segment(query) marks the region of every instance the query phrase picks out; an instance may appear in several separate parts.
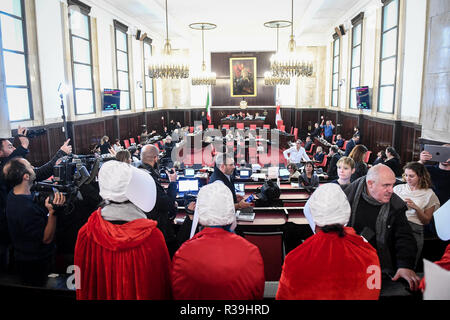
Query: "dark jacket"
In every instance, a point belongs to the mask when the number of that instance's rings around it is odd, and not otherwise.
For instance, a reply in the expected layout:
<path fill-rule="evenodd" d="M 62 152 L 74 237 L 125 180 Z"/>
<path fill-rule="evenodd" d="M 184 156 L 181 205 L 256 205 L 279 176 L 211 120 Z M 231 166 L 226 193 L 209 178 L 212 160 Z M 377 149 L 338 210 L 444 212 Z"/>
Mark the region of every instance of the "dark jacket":
<path fill-rule="evenodd" d="M 29 195 L 16 195 L 11 191 L 8 196 L 6 213 L 7 217 L 8 227 L 14 249 L 14 255 L 17 260 L 24 261 L 28 261 L 45 259 L 51 256 L 55 251 L 55 243 L 43 244 L 44 232 L 48 218 L 47 219 L 48 210 L 44 207 L 38 204 L 33 201 L 33 194 Z"/>
<path fill-rule="evenodd" d="M 384 162 L 385 165 L 391 168 L 394 173 L 396 177 L 402 176 L 402 171 L 399 159 L 395 158 L 393 158 Z"/>
<path fill-rule="evenodd" d="M 157 194 L 155 206 L 150 212 L 146 213 L 147 217 L 158 222 L 157 226 L 162 232 L 166 240 L 172 240 L 169 227 L 169 220 L 173 220 L 176 215 L 176 210 L 175 203 L 177 192 L 177 186 L 176 182 L 170 182 L 168 187 L 167 192 L 161 184 L 159 172 L 154 168 L 148 164 L 142 163 L 139 168 L 147 170 L 154 180 L 155 182 Z"/>
<path fill-rule="evenodd" d="M 367 166 L 364 162 L 360 161 L 361 162 L 355 162 L 355 171 L 351 176 L 351 177 L 350 181 L 352 182 L 356 180 L 361 177 L 366 175 L 368 170 Z"/>
<path fill-rule="evenodd" d="M 232 174 L 231 177 L 231 181 L 223 174 L 217 166 L 214 166 L 214 171 L 209 180 L 209 183 L 213 183 L 214 181 L 219 180 L 223 182 L 230 190 L 232 192 L 234 203 L 237 203 L 237 199 L 235 189 L 234 182 L 234 178 Z"/>
<path fill-rule="evenodd" d="M 328 180 L 331 180 L 338 179 L 337 168 L 337 163 L 341 156 L 339 153 L 336 153 L 330 158 L 330 162 L 328 168 L 327 174 L 328 178 Z"/>
<path fill-rule="evenodd" d="M 385 231 L 384 242 L 384 247 L 376 247 L 381 263 L 382 271 L 388 273 L 393 276 L 398 268 L 405 268 L 414 269 L 417 250 L 417 245 L 410 226 L 406 217 L 405 213 L 407 209 L 406 205 L 400 197 L 393 193 L 390 202 L 390 209 L 386 220 L 381 224 L 381 229 Z M 353 203 L 358 185 L 363 178 L 365 182 L 365 177 L 362 177 L 352 183 L 342 187 L 351 207 Z M 354 212 L 352 210 L 348 225 L 347 226 L 354 228 L 355 214 L 365 214 L 362 212 Z M 383 262 L 381 258 L 384 255 L 390 258 L 387 264 Z M 376 230 L 371 230 L 375 233 L 372 239 L 367 239 L 372 245 L 376 234 Z M 361 196 L 360 202 L 364 201 Z"/>
<path fill-rule="evenodd" d="M 344 155 L 346 156 L 350 156 L 349 155 L 353 149 L 356 145 L 355 141 L 352 139 L 350 139 L 347 144 Z"/>

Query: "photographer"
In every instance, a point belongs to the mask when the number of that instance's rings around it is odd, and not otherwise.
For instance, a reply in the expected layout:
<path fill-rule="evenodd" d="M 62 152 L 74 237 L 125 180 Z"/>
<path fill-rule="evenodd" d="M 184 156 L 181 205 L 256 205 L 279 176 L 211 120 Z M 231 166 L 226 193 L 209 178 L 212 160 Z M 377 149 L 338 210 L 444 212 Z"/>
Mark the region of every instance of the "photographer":
<path fill-rule="evenodd" d="M 30 135 L 27 128 L 19 127 L 17 136 L 21 144 L 17 149 L 12 144 L 8 139 L 0 139 L 1 144 L 0 151 L 0 270 L 6 267 L 7 263 L 6 258 L 7 252 L 7 248 L 11 241 L 10 241 L 5 211 L 6 209 L 6 199 L 11 187 L 7 185 L 3 175 L 3 168 L 10 160 L 16 157 L 25 157 L 28 153 L 29 139 L 26 137 Z M 38 168 L 34 169 L 36 176 L 36 181 L 41 181 L 49 178 L 53 173 L 53 168 L 58 160 L 62 157 L 71 154 L 73 148 L 69 145 L 70 139 L 67 139 L 55 155 L 49 162 Z"/>
<path fill-rule="evenodd" d="M 157 197 L 155 207 L 147 215 L 149 219 L 157 220 L 158 224 L 158 227 L 162 232 L 166 240 L 166 243 L 171 257 L 177 249 L 175 234 L 173 229 L 172 222 L 176 215 L 176 208 L 175 203 L 177 192 L 177 186 L 176 182 L 177 178 L 176 172 L 171 173 L 167 172 L 170 183 L 166 193 L 166 191 L 161 184 L 161 179 L 158 167 L 158 158 L 159 150 L 153 145 L 145 145 L 141 151 L 141 160 L 142 164 L 139 168 L 147 170 L 154 180 L 156 185 Z"/>
<path fill-rule="evenodd" d="M 48 275 L 51 269 L 55 247 L 53 240 L 56 229 L 56 208 L 65 203 L 65 196 L 59 193 L 54 194 L 54 198 L 51 202 L 50 196 L 45 199 L 45 207 L 33 201 L 34 195 L 31 191 L 31 187 L 37 176 L 31 165 L 26 159 L 20 158 L 14 158 L 5 165 L 4 169 L 5 179 L 13 188 L 8 195 L 6 215 L 9 230 L 14 250 L 15 263 L 20 276 L 25 285 L 30 285 L 41 286 L 45 284 Z"/>

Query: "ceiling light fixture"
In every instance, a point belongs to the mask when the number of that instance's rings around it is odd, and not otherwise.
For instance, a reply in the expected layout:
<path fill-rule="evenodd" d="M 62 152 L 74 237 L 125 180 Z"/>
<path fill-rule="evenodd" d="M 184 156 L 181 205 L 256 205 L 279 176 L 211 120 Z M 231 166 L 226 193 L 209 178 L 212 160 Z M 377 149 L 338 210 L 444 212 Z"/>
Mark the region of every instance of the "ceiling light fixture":
<path fill-rule="evenodd" d="M 273 86 L 278 85 L 289 85 L 290 83 L 290 78 L 286 76 L 282 75 L 274 75 L 272 71 L 266 71 L 264 74 L 264 81 L 265 85 Z M 292 23 L 289 21 L 281 20 L 277 20 L 275 21 L 271 21 L 264 23 L 264 26 L 270 28 L 275 28 L 277 29 L 277 33 L 276 42 L 277 43 L 276 50 L 276 54 L 278 53 L 279 41 L 278 42 L 279 36 L 279 30 L 280 28 L 284 28 L 290 26 Z"/>
<path fill-rule="evenodd" d="M 180 57 L 175 56 L 172 51 L 168 34 L 168 19 L 167 0 L 165 1 L 166 9 L 166 39 L 164 47 L 163 54 L 161 55 L 152 56 L 150 60 L 148 68 L 149 70 L 149 77 L 152 78 L 175 79 L 189 78 L 189 64 L 185 60 Z"/>
<path fill-rule="evenodd" d="M 202 63 L 201 72 L 196 74 L 192 75 L 192 85 L 216 85 L 216 74 L 213 72 L 207 72 L 206 67 L 204 53 L 204 30 L 210 30 L 215 29 L 217 26 L 214 24 L 201 22 L 203 23 L 193 23 L 188 26 L 193 29 L 202 31 Z"/>
<path fill-rule="evenodd" d="M 270 58 L 273 75 L 277 76 L 296 77 L 303 76 L 308 77 L 312 76 L 313 72 L 313 66 L 312 61 L 309 61 L 304 57 L 296 53 L 296 44 L 294 39 L 293 30 L 293 0 L 291 2 L 291 33 L 290 40 L 288 44 L 288 52 L 284 53 L 277 53 Z"/>

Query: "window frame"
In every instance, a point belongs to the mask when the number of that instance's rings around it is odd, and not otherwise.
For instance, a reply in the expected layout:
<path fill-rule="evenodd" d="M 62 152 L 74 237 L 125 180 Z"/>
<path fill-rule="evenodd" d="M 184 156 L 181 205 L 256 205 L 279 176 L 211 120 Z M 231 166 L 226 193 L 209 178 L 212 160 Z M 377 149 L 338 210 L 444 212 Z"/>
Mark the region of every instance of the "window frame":
<path fill-rule="evenodd" d="M 154 85 L 153 80 L 151 77 L 150 79 L 152 87 L 152 91 L 147 91 L 147 77 L 148 73 L 149 73 L 146 65 L 145 52 L 145 47 L 147 44 L 150 48 L 150 52 L 151 56 L 153 55 L 152 40 L 151 38 L 145 37 L 143 41 L 143 52 L 144 72 L 144 101 L 145 105 L 144 109 L 153 109 L 155 108 L 154 99 Z M 147 93 L 151 93 L 152 97 L 152 108 L 148 107 L 147 97 Z"/>
<path fill-rule="evenodd" d="M 115 54 L 116 72 L 117 84 L 117 88 L 121 91 L 128 92 L 128 109 L 122 109 L 122 104 L 118 111 L 124 111 L 131 110 L 131 95 L 130 91 L 131 87 L 130 80 L 130 63 L 129 50 L 128 37 L 127 33 L 128 31 L 128 27 L 122 23 L 116 20 L 113 20 L 114 24 L 114 38 Z M 123 52 L 121 53 L 126 53 L 127 59 L 127 65 L 128 71 L 119 70 L 118 65 L 118 51 Z M 125 34 L 126 42 L 126 52 L 123 51 L 117 48 L 117 31 L 121 32 Z M 126 72 L 128 80 L 128 90 L 122 90 L 119 86 L 119 72 Z"/>
<path fill-rule="evenodd" d="M 339 107 L 339 85 L 340 65 L 340 57 L 341 43 L 339 35 L 336 32 L 333 36 L 332 53 L 332 59 L 331 80 L 332 84 L 331 89 L 331 107 Z M 337 74 L 338 81 L 337 82 L 337 86 L 335 89 L 333 79 L 335 74 Z M 336 41 L 340 42 L 339 43 L 339 47 L 338 54 L 336 55 L 334 54 L 335 52 Z M 335 58 L 338 57 L 338 63 L 337 72 L 334 72 L 335 66 Z M 333 99 L 333 94 L 335 90 L 337 92 L 336 99 L 336 105 L 333 104 L 334 100 Z"/>
<path fill-rule="evenodd" d="M 75 115 L 81 115 L 92 114 L 96 113 L 95 91 L 94 80 L 93 52 L 92 51 L 92 36 L 90 14 L 91 7 L 86 5 L 80 1 L 74 0 L 68 0 L 68 7 L 72 5 L 77 5 L 80 9 L 80 14 L 81 14 L 87 17 L 88 27 L 89 39 L 84 38 L 80 36 L 72 34 L 71 28 L 70 11 L 68 8 L 69 26 L 69 34 L 70 50 L 71 58 L 72 76 L 72 80 L 73 86 L 72 86 L 74 105 L 74 111 Z M 88 41 L 89 45 L 90 57 L 90 64 L 79 62 L 75 62 L 74 57 L 73 37 L 87 41 Z M 77 88 L 75 85 L 75 64 L 79 65 L 88 66 L 90 67 L 91 75 L 91 88 Z M 76 96 L 77 90 L 92 91 L 92 98 L 93 108 L 91 112 L 82 113 L 78 113 L 77 106 L 77 100 Z"/>
<path fill-rule="evenodd" d="M 352 89 L 355 89 L 355 98 L 356 96 L 356 87 L 352 87 L 353 77 L 352 79 L 353 70 L 357 68 L 359 69 L 359 73 L 358 86 L 362 85 L 361 84 L 361 66 L 362 58 L 363 28 L 363 24 L 364 12 L 362 12 L 351 20 L 352 24 L 351 50 L 350 57 L 351 55 L 350 64 L 350 70 L 349 93 L 349 109 L 354 110 L 358 110 L 357 101 L 355 101 L 355 107 L 352 107 Z M 353 63 L 354 59 L 353 50 L 359 46 L 359 64 L 353 68 Z M 360 28 L 360 40 L 358 44 L 354 45 L 354 38 L 355 34 L 354 30 L 359 26 Z"/>
<path fill-rule="evenodd" d="M 29 63 L 29 56 L 28 37 L 26 27 L 26 23 L 25 0 L 19 0 L 21 7 L 21 17 L 0 10 L 0 15 L 4 15 L 16 19 L 20 20 L 22 25 L 23 45 L 23 52 L 15 50 L 7 49 L 3 49 L 3 44 L 0 40 L 0 53 L 1 63 L 0 68 L 2 68 L 2 74 L 4 74 L 5 80 L 4 93 L 6 100 L 8 111 L 8 118 L 10 115 L 7 91 L 8 88 L 14 88 L 27 89 L 28 105 L 29 113 L 29 117 L 15 120 L 8 119 L 12 122 L 17 122 L 34 120 L 33 107 L 31 88 L 30 72 Z M 16 54 L 20 54 L 24 56 L 26 81 L 26 86 L 22 85 L 8 85 L 5 72 L 6 71 L 4 63 L 4 52 L 10 52 Z M 0 39 L 3 39 L 1 27 L 1 22 L 0 25 Z"/>
<path fill-rule="evenodd" d="M 381 23 L 380 46 L 379 66 L 378 87 L 378 93 L 377 112 L 387 114 L 395 114 L 395 105 L 397 86 L 396 84 L 397 80 L 398 53 L 399 33 L 400 7 L 400 0 L 381 0 L 383 5 L 382 8 Z M 381 85 L 382 74 L 381 73 L 383 62 L 387 60 L 395 57 L 394 83 L 386 85 Z M 396 28 L 396 35 L 395 54 L 387 57 L 382 57 L 384 45 L 383 36 L 390 31 L 394 30 Z M 384 31 L 385 8 L 394 1 L 396 1 L 397 6 L 397 10 L 396 25 Z M 380 110 L 381 96 L 381 87 L 393 87 L 392 110 L 388 112 Z"/>

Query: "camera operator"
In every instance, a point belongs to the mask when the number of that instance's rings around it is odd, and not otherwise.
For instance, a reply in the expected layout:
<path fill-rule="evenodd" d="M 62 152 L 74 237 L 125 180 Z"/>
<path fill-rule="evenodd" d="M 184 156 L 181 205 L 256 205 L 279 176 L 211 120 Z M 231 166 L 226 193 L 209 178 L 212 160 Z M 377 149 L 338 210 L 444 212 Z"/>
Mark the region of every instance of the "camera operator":
<path fill-rule="evenodd" d="M 153 145 L 145 145 L 141 151 L 141 164 L 140 168 L 147 170 L 154 180 L 156 185 L 157 197 L 155 207 L 147 215 L 149 219 L 157 220 L 158 224 L 158 227 L 162 232 L 166 240 L 166 243 L 171 257 L 177 249 L 176 240 L 173 225 L 173 221 L 176 215 L 176 208 L 175 203 L 177 192 L 177 186 L 176 184 L 177 176 L 175 171 L 166 173 L 170 182 L 166 193 L 166 191 L 161 184 L 161 179 L 158 167 L 159 158 L 158 158 L 159 150 Z"/>
<path fill-rule="evenodd" d="M 10 234 L 14 250 L 15 265 L 20 276 L 25 284 L 30 285 L 41 286 L 45 284 L 48 275 L 51 269 L 55 247 L 53 240 L 56 229 L 56 211 L 58 206 L 62 206 L 65 202 L 65 196 L 58 192 L 54 194 L 54 198 L 51 202 L 50 196 L 46 198 L 44 207 L 33 200 L 35 194 L 31 192 L 31 187 L 37 176 L 30 163 L 25 158 L 14 158 L 7 163 L 4 168 L 5 179 L 13 188 L 8 195 L 6 215 Z"/>
<path fill-rule="evenodd" d="M 29 140 L 27 137 L 28 129 L 26 128 L 19 127 L 17 136 L 21 144 L 17 149 L 12 144 L 8 139 L 0 139 L 0 221 L 0 270 L 6 268 L 7 262 L 7 248 L 11 241 L 10 241 L 5 211 L 6 209 L 6 199 L 11 187 L 7 185 L 3 175 L 3 169 L 8 161 L 16 157 L 25 157 L 28 153 Z M 68 139 L 61 147 L 55 155 L 49 162 L 38 168 L 34 169 L 36 176 L 36 181 L 41 181 L 49 178 L 53 173 L 53 168 L 57 161 L 62 157 L 71 154 L 73 148 L 69 145 L 70 139 Z"/>

